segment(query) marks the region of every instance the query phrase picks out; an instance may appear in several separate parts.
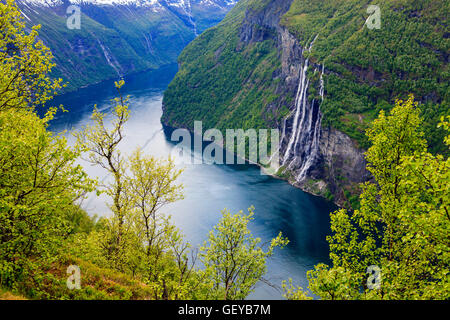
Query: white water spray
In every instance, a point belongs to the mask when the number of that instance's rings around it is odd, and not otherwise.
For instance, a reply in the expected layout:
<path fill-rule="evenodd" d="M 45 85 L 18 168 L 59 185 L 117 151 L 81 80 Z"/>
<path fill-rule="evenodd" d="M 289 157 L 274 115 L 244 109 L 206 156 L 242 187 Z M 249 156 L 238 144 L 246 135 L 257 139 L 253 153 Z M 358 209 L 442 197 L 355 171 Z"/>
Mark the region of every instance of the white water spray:
<path fill-rule="evenodd" d="M 293 121 L 292 130 L 285 153 L 282 160 L 282 165 L 285 165 L 288 160 L 291 160 L 287 169 L 291 168 L 296 164 L 299 158 L 301 164 L 295 181 L 300 182 L 305 178 L 308 171 L 316 160 L 319 154 L 319 146 L 321 123 L 322 116 L 320 112 L 320 108 L 314 99 L 309 105 L 307 99 L 307 92 L 309 84 L 307 77 L 308 59 L 305 59 L 304 65 L 301 66 L 300 73 L 300 78 L 295 101 L 295 113 Z M 324 83 L 323 79 L 324 67 L 322 64 L 320 79 L 320 88 L 319 92 L 322 102 L 324 95 Z M 314 43 L 318 36 L 318 34 L 307 48 L 308 52 L 310 52 Z M 283 133 L 281 142 L 283 141 L 286 124 L 286 118 L 283 125 Z"/>
<path fill-rule="evenodd" d="M 297 91 L 295 102 L 295 106 L 296 108 L 293 125 L 292 133 L 288 143 L 288 145 L 284 155 L 282 165 L 284 165 L 286 161 L 289 157 L 291 149 L 294 144 L 297 130 L 299 117 L 302 112 L 301 111 L 303 104 L 302 102 L 304 101 L 303 97 L 306 93 L 307 87 L 309 83 L 306 79 L 306 72 L 308 65 L 308 59 L 306 59 L 303 68 L 301 68 L 300 79 L 299 85 Z M 304 111 L 302 115 L 304 117 Z"/>

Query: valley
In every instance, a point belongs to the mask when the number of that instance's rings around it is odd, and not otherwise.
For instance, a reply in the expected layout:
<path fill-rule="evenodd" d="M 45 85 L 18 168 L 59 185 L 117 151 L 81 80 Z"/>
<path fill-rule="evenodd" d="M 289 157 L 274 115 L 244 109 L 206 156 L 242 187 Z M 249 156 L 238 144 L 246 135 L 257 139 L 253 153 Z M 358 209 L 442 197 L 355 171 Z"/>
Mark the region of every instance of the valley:
<path fill-rule="evenodd" d="M 233 0 L 191 0 L 187 1 L 181 0 L 62 0 L 18 0 L 18 4 L 28 27 L 41 24 L 41 40 L 52 50 L 56 67 L 51 75 L 56 78 L 62 78 L 66 86 L 64 92 L 73 90 L 108 79 L 115 78 L 149 69 L 156 69 L 164 65 L 176 63 L 179 54 L 185 46 L 204 30 L 218 23 L 235 3 Z M 80 27 L 69 29 L 66 22 L 73 13 L 66 11 L 70 6 L 77 6 L 80 10 Z"/>

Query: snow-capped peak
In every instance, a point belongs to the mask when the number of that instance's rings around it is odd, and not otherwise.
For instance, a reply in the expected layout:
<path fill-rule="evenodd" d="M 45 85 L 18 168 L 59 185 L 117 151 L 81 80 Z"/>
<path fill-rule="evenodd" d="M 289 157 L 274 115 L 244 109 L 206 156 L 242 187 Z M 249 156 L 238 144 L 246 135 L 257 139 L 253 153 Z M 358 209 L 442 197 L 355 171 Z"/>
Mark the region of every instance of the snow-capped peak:
<path fill-rule="evenodd" d="M 68 0 L 69 3 L 78 5 L 87 4 L 91 4 L 100 6 L 113 5 L 133 5 L 137 6 L 158 7 L 162 6 L 159 0 Z M 186 8 L 191 6 L 192 3 L 199 3 L 200 5 L 211 6 L 221 6 L 221 4 L 227 6 L 231 6 L 237 3 L 238 0 L 166 0 L 164 1 L 168 6 L 175 7 Z M 51 7 L 58 6 L 63 4 L 63 0 L 20 0 L 18 1 L 38 6 L 44 6 Z"/>

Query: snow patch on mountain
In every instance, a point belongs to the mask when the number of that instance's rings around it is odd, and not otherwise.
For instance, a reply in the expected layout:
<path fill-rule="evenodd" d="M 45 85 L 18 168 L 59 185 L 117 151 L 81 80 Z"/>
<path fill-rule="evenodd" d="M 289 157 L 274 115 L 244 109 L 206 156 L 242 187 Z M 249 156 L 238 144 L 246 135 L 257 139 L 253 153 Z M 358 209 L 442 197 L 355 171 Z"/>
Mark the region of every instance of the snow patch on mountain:
<path fill-rule="evenodd" d="M 237 0 L 224 0 L 220 1 L 208 0 L 200 0 L 200 5 L 204 5 L 217 6 L 221 7 L 223 6 L 233 6 L 239 1 Z M 221 5 L 222 3 L 222 6 Z"/>
<path fill-rule="evenodd" d="M 23 1 L 17 1 L 23 3 L 27 3 L 33 5 L 43 6 L 52 7 L 60 5 L 61 5 L 64 3 L 60 0 L 27 0 Z"/>
<path fill-rule="evenodd" d="M 159 0 L 68 0 L 69 3 L 74 4 L 82 5 L 83 4 L 89 4 L 101 6 L 112 5 L 129 5 L 151 7 L 163 7 Z M 185 0 L 166 0 L 165 3 L 169 6 L 173 7 L 177 7 L 183 9 L 190 6 L 192 2 L 193 3 L 199 3 L 200 5 L 211 6 L 220 6 L 218 7 L 227 6 L 232 6 L 236 4 L 239 0 L 195 0 L 191 1 Z M 38 6 L 44 6 L 51 7 L 58 6 L 63 4 L 63 0 L 22 0 L 19 2 L 27 3 Z"/>

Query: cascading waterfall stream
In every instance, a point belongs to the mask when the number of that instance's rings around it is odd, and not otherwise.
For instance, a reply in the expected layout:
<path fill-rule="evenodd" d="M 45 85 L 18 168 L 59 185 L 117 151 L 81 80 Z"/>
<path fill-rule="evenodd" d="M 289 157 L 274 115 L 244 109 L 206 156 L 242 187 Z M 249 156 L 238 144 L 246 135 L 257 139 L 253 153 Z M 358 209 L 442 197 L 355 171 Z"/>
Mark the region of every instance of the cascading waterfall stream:
<path fill-rule="evenodd" d="M 185 1 L 183 1 L 183 5 L 182 6 L 183 10 L 186 14 L 193 28 L 193 31 L 196 38 L 198 36 L 197 27 L 197 26 L 192 16 L 191 0 L 187 0 L 187 2 Z"/>
<path fill-rule="evenodd" d="M 297 91 L 295 102 L 296 110 L 293 125 L 292 134 L 289 140 L 287 148 L 283 157 L 282 165 L 284 165 L 290 154 L 291 149 L 294 143 L 298 125 L 298 121 L 301 111 L 303 99 L 303 96 L 306 91 L 309 81 L 306 82 L 306 71 L 308 66 L 308 59 L 306 59 L 303 68 L 301 68 L 300 79 L 299 85 Z M 304 111 L 303 114 L 304 116 Z"/>
<path fill-rule="evenodd" d="M 305 177 L 307 172 L 313 164 L 316 159 L 318 155 L 319 149 L 320 130 L 321 124 L 321 117 L 320 110 L 317 110 L 316 123 L 315 121 L 314 130 L 311 143 L 305 146 L 309 146 L 305 152 L 307 154 L 306 161 L 303 161 L 300 171 L 296 178 L 297 182 L 302 181 Z M 311 114 L 312 116 L 312 111 Z"/>
<path fill-rule="evenodd" d="M 101 49 L 108 64 L 109 65 L 113 68 L 119 77 L 121 77 L 123 76 L 120 70 L 120 65 L 111 53 L 109 49 L 96 37 L 95 37 Z"/>
<path fill-rule="evenodd" d="M 324 70 L 324 66 L 322 63 L 322 69 L 320 77 L 320 88 L 319 93 L 321 97 L 322 102 L 323 101 L 324 93 L 324 83 L 323 76 Z"/>
<path fill-rule="evenodd" d="M 310 143 L 304 144 L 305 148 L 306 160 L 302 162 L 302 165 L 296 178 L 296 182 L 300 182 L 305 178 L 308 171 L 314 163 L 318 156 L 319 152 L 319 144 L 320 136 L 321 122 L 322 116 L 320 112 L 320 106 L 318 106 L 317 111 L 313 134 Z M 324 67 L 322 64 L 322 71 L 320 77 L 320 88 L 319 93 L 321 97 L 321 101 L 323 101 L 324 93 L 324 84 L 323 77 Z M 310 120 L 309 125 L 307 132 L 309 134 L 311 133 L 313 118 L 314 105 L 315 101 L 313 100 L 311 104 L 310 116 Z"/>
<path fill-rule="evenodd" d="M 309 79 L 307 79 L 307 71 L 309 59 L 307 58 L 300 70 L 300 78 L 295 101 L 295 113 L 293 121 L 292 130 L 282 161 L 283 166 L 290 160 L 289 164 L 286 168 L 291 169 L 295 164 L 300 163 L 300 167 L 297 171 L 296 181 L 300 182 L 305 178 L 308 171 L 316 160 L 319 154 L 319 146 L 321 122 L 322 116 L 315 100 L 308 104 L 307 99 L 307 92 L 309 85 Z M 319 92 L 322 102 L 324 95 L 324 84 L 323 77 L 324 67 L 323 64 L 320 76 L 320 88 Z M 291 116 L 290 115 L 284 119 L 283 128 L 283 133 L 281 142 L 283 141 L 287 118 Z M 307 49 L 310 53 L 314 42 L 319 35 L 317 35 Z"/>

